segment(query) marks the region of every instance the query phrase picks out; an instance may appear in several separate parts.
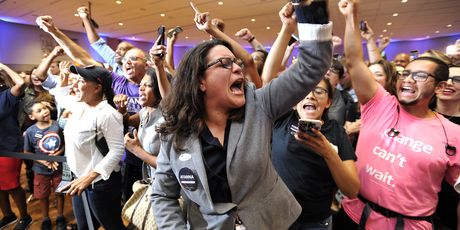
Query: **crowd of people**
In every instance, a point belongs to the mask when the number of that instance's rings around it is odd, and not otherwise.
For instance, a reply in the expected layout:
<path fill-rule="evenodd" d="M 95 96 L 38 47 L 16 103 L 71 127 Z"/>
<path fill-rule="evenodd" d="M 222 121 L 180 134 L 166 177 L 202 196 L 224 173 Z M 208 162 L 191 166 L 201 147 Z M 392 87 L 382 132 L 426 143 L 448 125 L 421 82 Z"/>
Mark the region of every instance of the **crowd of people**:
<path fill-rule="evenodd" d="M 52 16 L 39 16 L 36 21 L 40 28 L 54 38 L 58 45 L 32 71 L 18 73 L 0 62 L 0 150 L 41 156 L 35 160 L 25 160 L 28 191 L 39 201 L 41 213 L 41 229 L 52 229 L 52 218 L 57 229 L 129 229 L 132 225 L 121 218 L 122 207 L 133 194 L 133 183 L 143 179 L 143 168 L 150 170 L 151 194 L 151 206 L 158 229 L 373 229 L 459 229 L 460 155 L 456 155 L 460 141 L 460 40 L 453 45 L 454 53 L 430 50 L 412 59 L 409 54 L 400 53 L 391 61 L 382 55 L 390 43 L 389 38 L 381 39 L 378 45 L 370 24 L 360 25 L 359 0 L 340 0 L 337 6 L 346 21 L 343 40 L 333 35 L 328 9 L 335 6 L 325 1 L 288 2 L 278 11 L 282 26 L 269 52 L 246 27 L 234 35 L 251 45 L 255 52 L 249 53 L 224 30 L 224 22 L 191 4 L 197 29 L 210 35 L 210 40 L 197 45 L 185 53 L 176 69 L 173 61 L 174 47 L 180 31 L 171 27 L 164 46 L 158 39 L 147 53 L 128 42 L 121 42 L 114 51 L 99 34 L 86 6 L 77 9 L 91 46 L 105 61 L 99 62 L 57 27 Z M 16 223 L 14 230 L 27 229 L 33 221 L 28 211 L 26 193 L 19 183 L 22 162 L 20 158 L 0 157 L 0 229 Z M 70 195 L 76 224 L 64 217 L 64 194 Z M 49 217 L 50 194 L 56 194 L 58 216 Z M 362 40 L 366 42 L 369 61 L 364 60 Z M 11 210 L 10 195 L 19 211 L 19 217 Z M 290 43 L 291 36 L 298 29 L 298 42 Z M 344 54 L 335 54 L 334 47 L 344 46 Z M 299 54 L 287 65 L 295 46 Z M 57 156 L 65 156 L 66 162 L 55 161 Z M 64 54 L 69 60 L 55 61 Z"/>

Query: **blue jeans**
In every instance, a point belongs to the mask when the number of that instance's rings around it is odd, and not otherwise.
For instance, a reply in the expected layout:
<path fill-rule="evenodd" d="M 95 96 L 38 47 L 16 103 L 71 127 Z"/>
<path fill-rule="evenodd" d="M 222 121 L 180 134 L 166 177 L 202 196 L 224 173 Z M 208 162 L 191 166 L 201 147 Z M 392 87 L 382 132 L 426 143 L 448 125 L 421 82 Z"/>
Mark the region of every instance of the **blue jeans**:
<path fill-rule="evenodd" d="M 291 230 L 332 230 L 332 216 L 330 216 L 321 221 L 315 222 L 306 223 L 296 222 L 288 229 Z"/>
<path fill-rule="evenodd" d="M 92 221 L 95 229 L 97 229 L 101 226 L 106 229 L 115 230 L 122 230 L 126 229 L 122 222 L 121 215 L 121 172 L 112 172 L 109 179 L 107 181 L 101 180 L 92 185 L 89 186 L 85 191 L 92 217 Z M 75 195 L 72 198 L 73 211 L 77 221 L 78 229 L 81 230 L 88 230 L 88 225 L 83 204 L 82 196 Z"/>

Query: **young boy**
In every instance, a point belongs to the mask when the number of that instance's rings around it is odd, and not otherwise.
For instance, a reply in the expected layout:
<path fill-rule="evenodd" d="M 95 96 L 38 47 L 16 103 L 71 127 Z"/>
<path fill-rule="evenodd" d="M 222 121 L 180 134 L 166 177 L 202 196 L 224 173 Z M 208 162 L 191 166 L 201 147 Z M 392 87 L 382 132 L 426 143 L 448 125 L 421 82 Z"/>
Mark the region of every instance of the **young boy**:
<path fill-rule="evenodd" d="M 30 119 L 37 122 L 25 131 L 24 144 L 24 152 L 28 153 L 50 155 L 62 155 L 64 151 L 64 141 L 62 129 L 58 125 L 56 121 L 51 120 L 50 115 L 50 107 L 44 102 L 36 101 L 32 101 L 29 106 L 26 106 L 26 111 Z M 51 221 L 49 217 L 49 197 L 52 189 L 55 190 L 61 180 L 62 172 L 62 166 L 56 162 L 49 162 L 42 160 L 36 160 L 32 168 L 35 176 L 34 181 L 34 198 L 39 199 L 43 217 L 41 230 L 52 230 Z M 57 201 L 58 216 L 56 220 L 56 229 L 65 229 L 66 222 L 63 215 L 64 199 L 63 194 L 56 193 Z"/>

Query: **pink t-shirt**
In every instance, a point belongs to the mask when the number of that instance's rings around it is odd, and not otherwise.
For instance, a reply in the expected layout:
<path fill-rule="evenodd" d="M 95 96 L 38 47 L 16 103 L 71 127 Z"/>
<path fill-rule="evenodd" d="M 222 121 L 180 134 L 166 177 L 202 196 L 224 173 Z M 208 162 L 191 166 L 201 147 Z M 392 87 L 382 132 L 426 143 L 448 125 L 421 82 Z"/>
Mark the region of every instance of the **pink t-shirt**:
<path fill-rule="evenodd" d="M 435 117 L 426 119 L 417 118 L 399 107 L 399 122 L 397 109 L 399 104 L 398 100 L 379 86 L 377 93 L 369 102 L 362 106 L 362 124 L 356 151 L 358 159 L 357 166 L 361 185 L 360 194 L 369 200 L 393 211 L 409 216 L 428 216 L 433 214 L 438 200 L 437 194 L 440 190 L 442 180 L 445 176 L 447 181 L 452 184 L 456 181 L 460 172 L 460 153 L 448 157 L 445 151 L 446 140 L 442 126 L 444 125 L 450 145 L 460 147 L 460 127 L 449 121 L 439 114 Z M 378 230 L 395 228 L 396 218 L 387 218 L 373 211 L 367 221 L 366 229 Z M 346 213 L 358 224 L 364 205 L 359 199 L 344 199 L 343 204 Z M 431 229 L 431 224 L 425 221 L 420 221 L 405 219 L 405 229 Z M 395 137 L 390 137 L 386 134 L 392 128 L 399 130 L 400 134 Z"/>

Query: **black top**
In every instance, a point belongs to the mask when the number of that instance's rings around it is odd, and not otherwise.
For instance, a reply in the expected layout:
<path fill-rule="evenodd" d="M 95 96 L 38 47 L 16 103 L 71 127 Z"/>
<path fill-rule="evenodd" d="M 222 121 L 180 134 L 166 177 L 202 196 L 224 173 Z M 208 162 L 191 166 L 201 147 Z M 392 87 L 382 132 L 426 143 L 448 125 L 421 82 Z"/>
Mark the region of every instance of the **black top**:
<path fill-rule="evenodd" d="M 297 111 L 292 111 L 275 122 L 272 141 L 272 161 L 274 166 L 278 173 L 297 200 L 302 207 L 302 212 L 297 221 L 306 223 L 320 221 L 331 215 L 330 206 L 337 187 L 333 179 L 329 169 L 324 159 L 320 156 L 296 140 L 290 133 L 290 127 L 292 124 L 297 125 L 298 121 Z M 338 147 L 338 151 L 339 155 L 342 160 L 356 160 L 356 156 L 343 127 L 338 124 L 335 120 L 327 120 L 320 130 L 332 144 Z"/>
<path fill-rule="evenodd" d="M 206 125 L 204 129 L 200 134 L 200 140 L 202 147 L 204 162 L 206 169 L 207 179 L 211 195 L 212 201 L 215 203 L 228 203 L 232 202 L 231 197 L 231 192 L 228 183 L 227 175 L 226 170 L 226 164 L 227 150 L 228 138 L 231 125 L 231 121 L 228 119 L 225 130 L 224 142 L 224 146 L 221 145 L 218 139 L 214 137 Z"/>
<path fill-rule="evenodd" d="M 436 215 L 438 216 L 443 227 L 447 229 L 457 229 L 457 205 L 459 201 L 459 197 L 458 193 L 454 190 L 453 186 L 447 183 L 444 179 L 441 186 L 441 190 L 438 194 L 439 199 L 438 204 L 436 208 Z M 460 117 L 446 115 L 442 114 L 446 118 L 455 124 L 460 125 Z M 460 149 L 460 146 L 457 146 L 457 149 Z"/>

